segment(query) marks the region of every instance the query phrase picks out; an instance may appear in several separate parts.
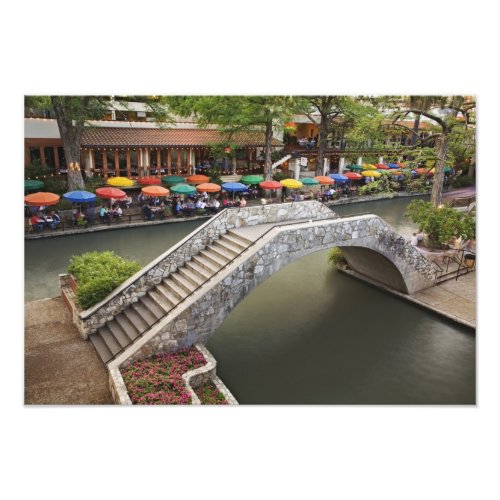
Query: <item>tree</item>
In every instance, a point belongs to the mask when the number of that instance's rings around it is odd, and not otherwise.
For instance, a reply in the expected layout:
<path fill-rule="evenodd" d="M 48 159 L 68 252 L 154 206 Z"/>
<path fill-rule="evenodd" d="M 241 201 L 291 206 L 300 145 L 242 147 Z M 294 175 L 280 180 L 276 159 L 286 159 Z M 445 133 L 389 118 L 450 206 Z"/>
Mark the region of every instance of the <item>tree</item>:
<path fill-rule="evenodd" d="M 406 96 L 401 99 L 400 109 L 395 112 L 392 119 L 392 125 L 407 129 L 414 137 L 417 133 L 402 123 L 404 119 L 413 116 L 425 117 L 434 122 L 437 127 L 438 131 L 425 139 L 419 141 L 420 145 L 432 139 L 436 139 L 437 157 L 431 197 L 431 203 L 436 206 L 441 205 L 444 179 L 444 168 L 447 162 L 451 136 L 456 127 L 463 126 L 467 129 L 474 121 L 475 100 L 471 97 L 461 96 Z"/>
<path fill-rule="evenodd" d="M 169 110 L 177 115 L 186 117 L 191 116 L 195 117 L 200 128 L 211 124 L 220 126 L 221 130 L 227 133 L 227 142 L 231 141 L 235 132 L 257 130 L 264 132 L 265 154 L 264 175 L 267 180 L 271 178 L 273 128 L 282 126 L 297 110 L 296 100 L 290 96 L 196 96 L 176 97 L 164 97 L 162 101 L 168 106 Z"/>
<path fill-rule="evenodd" d="M 317 175 L 322 175 L 323 163 L 328 143 L 328 137 L 333 132 L 335 124 L 337 118 L 342 118 L 343 125 L 348 128 L 360 123 L 364 120 L 374 120 L 382 118 L 367 98 L 362 97 L 340 96 L 308 96 L 302 99 L 302 112 L 308 117 L 310 121 L 318 126 L 319 133 L 318 142 L 318 151 L 316 171 Z M 320 115 L 319 120 L 312 114 L 311 110 L 316 110 Z"/>
<path fill-rule="evenodd" d="M 84 189 L 85 185 L 80 166 L 81 144 L 84 129 L 90 120 L 100 120 L 110 111 L 117 102 L 126 106 L 128 101 L 143 101 L 147 107 L 153 111 L 157 120 L 168 120 L 169 118 L 156 96 L 125 96 L 120 101 L 109 96 L 25 96 L 25 107 L 52 109 L 56 117 L 68 167 L 67 179 L 69 191 Z"/>

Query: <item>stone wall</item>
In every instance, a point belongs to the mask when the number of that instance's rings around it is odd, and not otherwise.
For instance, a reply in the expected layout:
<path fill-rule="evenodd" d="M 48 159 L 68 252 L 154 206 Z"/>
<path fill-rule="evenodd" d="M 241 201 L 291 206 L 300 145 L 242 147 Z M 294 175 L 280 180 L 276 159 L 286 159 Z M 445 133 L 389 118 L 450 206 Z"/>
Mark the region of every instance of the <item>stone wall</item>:
<path fill-rule="evenodd" d="M 135 302 L 149 290 L 158 284 L 204 248 L 228 230 L 244 226 L 305 219 L 323 219 L 339 217 L 323 203 L 315 201 L 302 202 L 229 209 L 224 210 L 201 226 L 197 230 L 153 261 L 114 290 L 111 294 L 98 304 L 80 314 L 83 325 L 83 331 L 85 335 L 92 333 L 120 312 L 131 303 Z"/>
<path fill-rule="evenodd" d="M 135 360 L 150 356 L 156 353 L 188 347 L 196 343 L 205 344 L 218 327 L 242 299 L 267 278 L 293 261 L 310 253 L 336 246 L 358 248 L 381 255 L 393 269 L 393 274 L 399 275 L 407 293 L 432 286 L 436 273 L 436 268 L 402 237 L 398 235 L 380 218 L 370 215 L 340 219 L 317 221 L 290 226 L 278 226 L 273 229 L 209 283 L 194 293 L 182 306 L 162 320 L 112 363 L 124 366 Z"/>
<path fill-rule="evenodd" d="M 81 309 L 78 305 L 75 292 L 76 290 L 76 284 L 73 277 L 69 274 L 59 274 L 59 283 L 61 296 L 65 305 L 69 311 L 74 325 L 81 336 L 85 341 L 88 337 L 87 331 L 83 322 L 80 317 Z"/>

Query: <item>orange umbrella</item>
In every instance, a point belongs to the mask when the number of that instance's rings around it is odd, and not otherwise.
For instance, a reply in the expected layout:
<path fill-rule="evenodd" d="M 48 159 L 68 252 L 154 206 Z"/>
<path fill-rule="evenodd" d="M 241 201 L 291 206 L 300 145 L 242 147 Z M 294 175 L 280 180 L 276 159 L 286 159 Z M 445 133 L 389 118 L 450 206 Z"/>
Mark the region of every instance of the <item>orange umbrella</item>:
<path fill-rule="evenodd" d="M 107 198 L 122 199 L 126 197 L 127 196 L 125 192 L 117 188 L 111 187 L 102 187 L 104 188 L 100 188 L 96 189 L 96 195 L 102 198 Z"/>
<path fill-rule="evenodd" d="M 48 192 L 38 192 L 26 196 L 24 198 L 27 205 L 34 206 L 45 206 L 54 205 L 58 203 L 60 196 L 56 194 Z"/>
<path fill-rule="evenodd" d="M 140 178 L 138 179 L 138 183 L 142 185 L 157 185 L 161 184 L 161 179 L 157 177 L 148 176 L 150 177 L 146 177 Z"/>
<path fill-rule="evenodd" d="M 327 176 L 316 176 L 315 179 L 319 181 L 320 185 L 329 185 L 334 183 L 334 180 L 331 178 Z"/>
<path fill-rule="evenodd" d="M 208 183 L 210 179 L 210 178 L 204 175 L 192 175 L 186 178 L 187 183 L 195 184 Z"/>
<path fill-rule="evenodd" d="M 259 183 L 259 186 L 264 189 L 275 190 L 280 189 L 283 187 L 280 182 L 271 180 L 269 181 L 263 181 Z"/>
<path fill-rule="evenodd" d="M 347 172 L 342 175 L 345 175 L 348 179 L 353 180 L 358 180 L 363 178 L 364 177 L 360 174 L 353 172 Z"/>
<path fill-rule="evenodd" d="M 161 186 L 158 186 L 154 185 L 152 186 L 148 186 L 141 189 L 142 194 L 143 193 L 147 196 L 167 196 L 170 192 L 169 190 Z"/>
<path fill-rule="evenodd" d="M 211 193 L 220 191 L 222 187 L 218 185 L 213 183 L 203 183 L 196 186 L 197 191 L 202 192 L 207 192 Z"/>

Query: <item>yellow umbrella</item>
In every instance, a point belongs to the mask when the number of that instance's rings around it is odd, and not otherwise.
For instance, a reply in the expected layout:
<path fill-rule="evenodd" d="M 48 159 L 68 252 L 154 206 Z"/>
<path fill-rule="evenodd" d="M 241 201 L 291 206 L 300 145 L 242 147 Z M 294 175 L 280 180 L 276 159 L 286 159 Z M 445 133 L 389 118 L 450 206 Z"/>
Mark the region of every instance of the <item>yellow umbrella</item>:
<path fill-rule="evenodd" d="M 372 170 L 365 170 L 361 172 L 361 176 L 362 175 L 366 177 L 380 177 L 382 174 L 379 172 Z"/>
<path fill-rule="evenodd" d="M 112 177 L 107 180 L 107 184 L 112 186 L 119 187 L 127 187 L 135 185 L 134 181 L 124 177 Z"/>
<path fill-rule="evenodd" d="M 361 165 L 362 168 L 368 170 L 376 169 L 376 167 L 374 165 L 366 163 L 365 163 Z"/>
<path fill-rule="evenodd" d="M 302 187 L 303 185 L 303 183 L 297 180 L 293 179 L 283 179 L 285 180 L 281 180 L 280 182 L 284 187 L 292 189 L 296 189 Z"/>

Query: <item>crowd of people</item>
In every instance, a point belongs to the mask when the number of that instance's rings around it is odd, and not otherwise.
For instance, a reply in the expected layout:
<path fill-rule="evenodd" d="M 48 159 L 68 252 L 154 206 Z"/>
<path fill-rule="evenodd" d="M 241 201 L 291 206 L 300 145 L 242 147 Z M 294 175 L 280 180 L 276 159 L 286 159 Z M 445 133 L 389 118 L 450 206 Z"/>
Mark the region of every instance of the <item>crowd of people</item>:
<path fill-rule="evenodd" d="M 304 148 L 311 149 L 315 147 L 316 145 L 316 140 L 312 136 L 309 140 L 305 137 L 301 137 L 303 138 L 299 138 L 297 142 L 298 142 L 299 146 Z"/>

